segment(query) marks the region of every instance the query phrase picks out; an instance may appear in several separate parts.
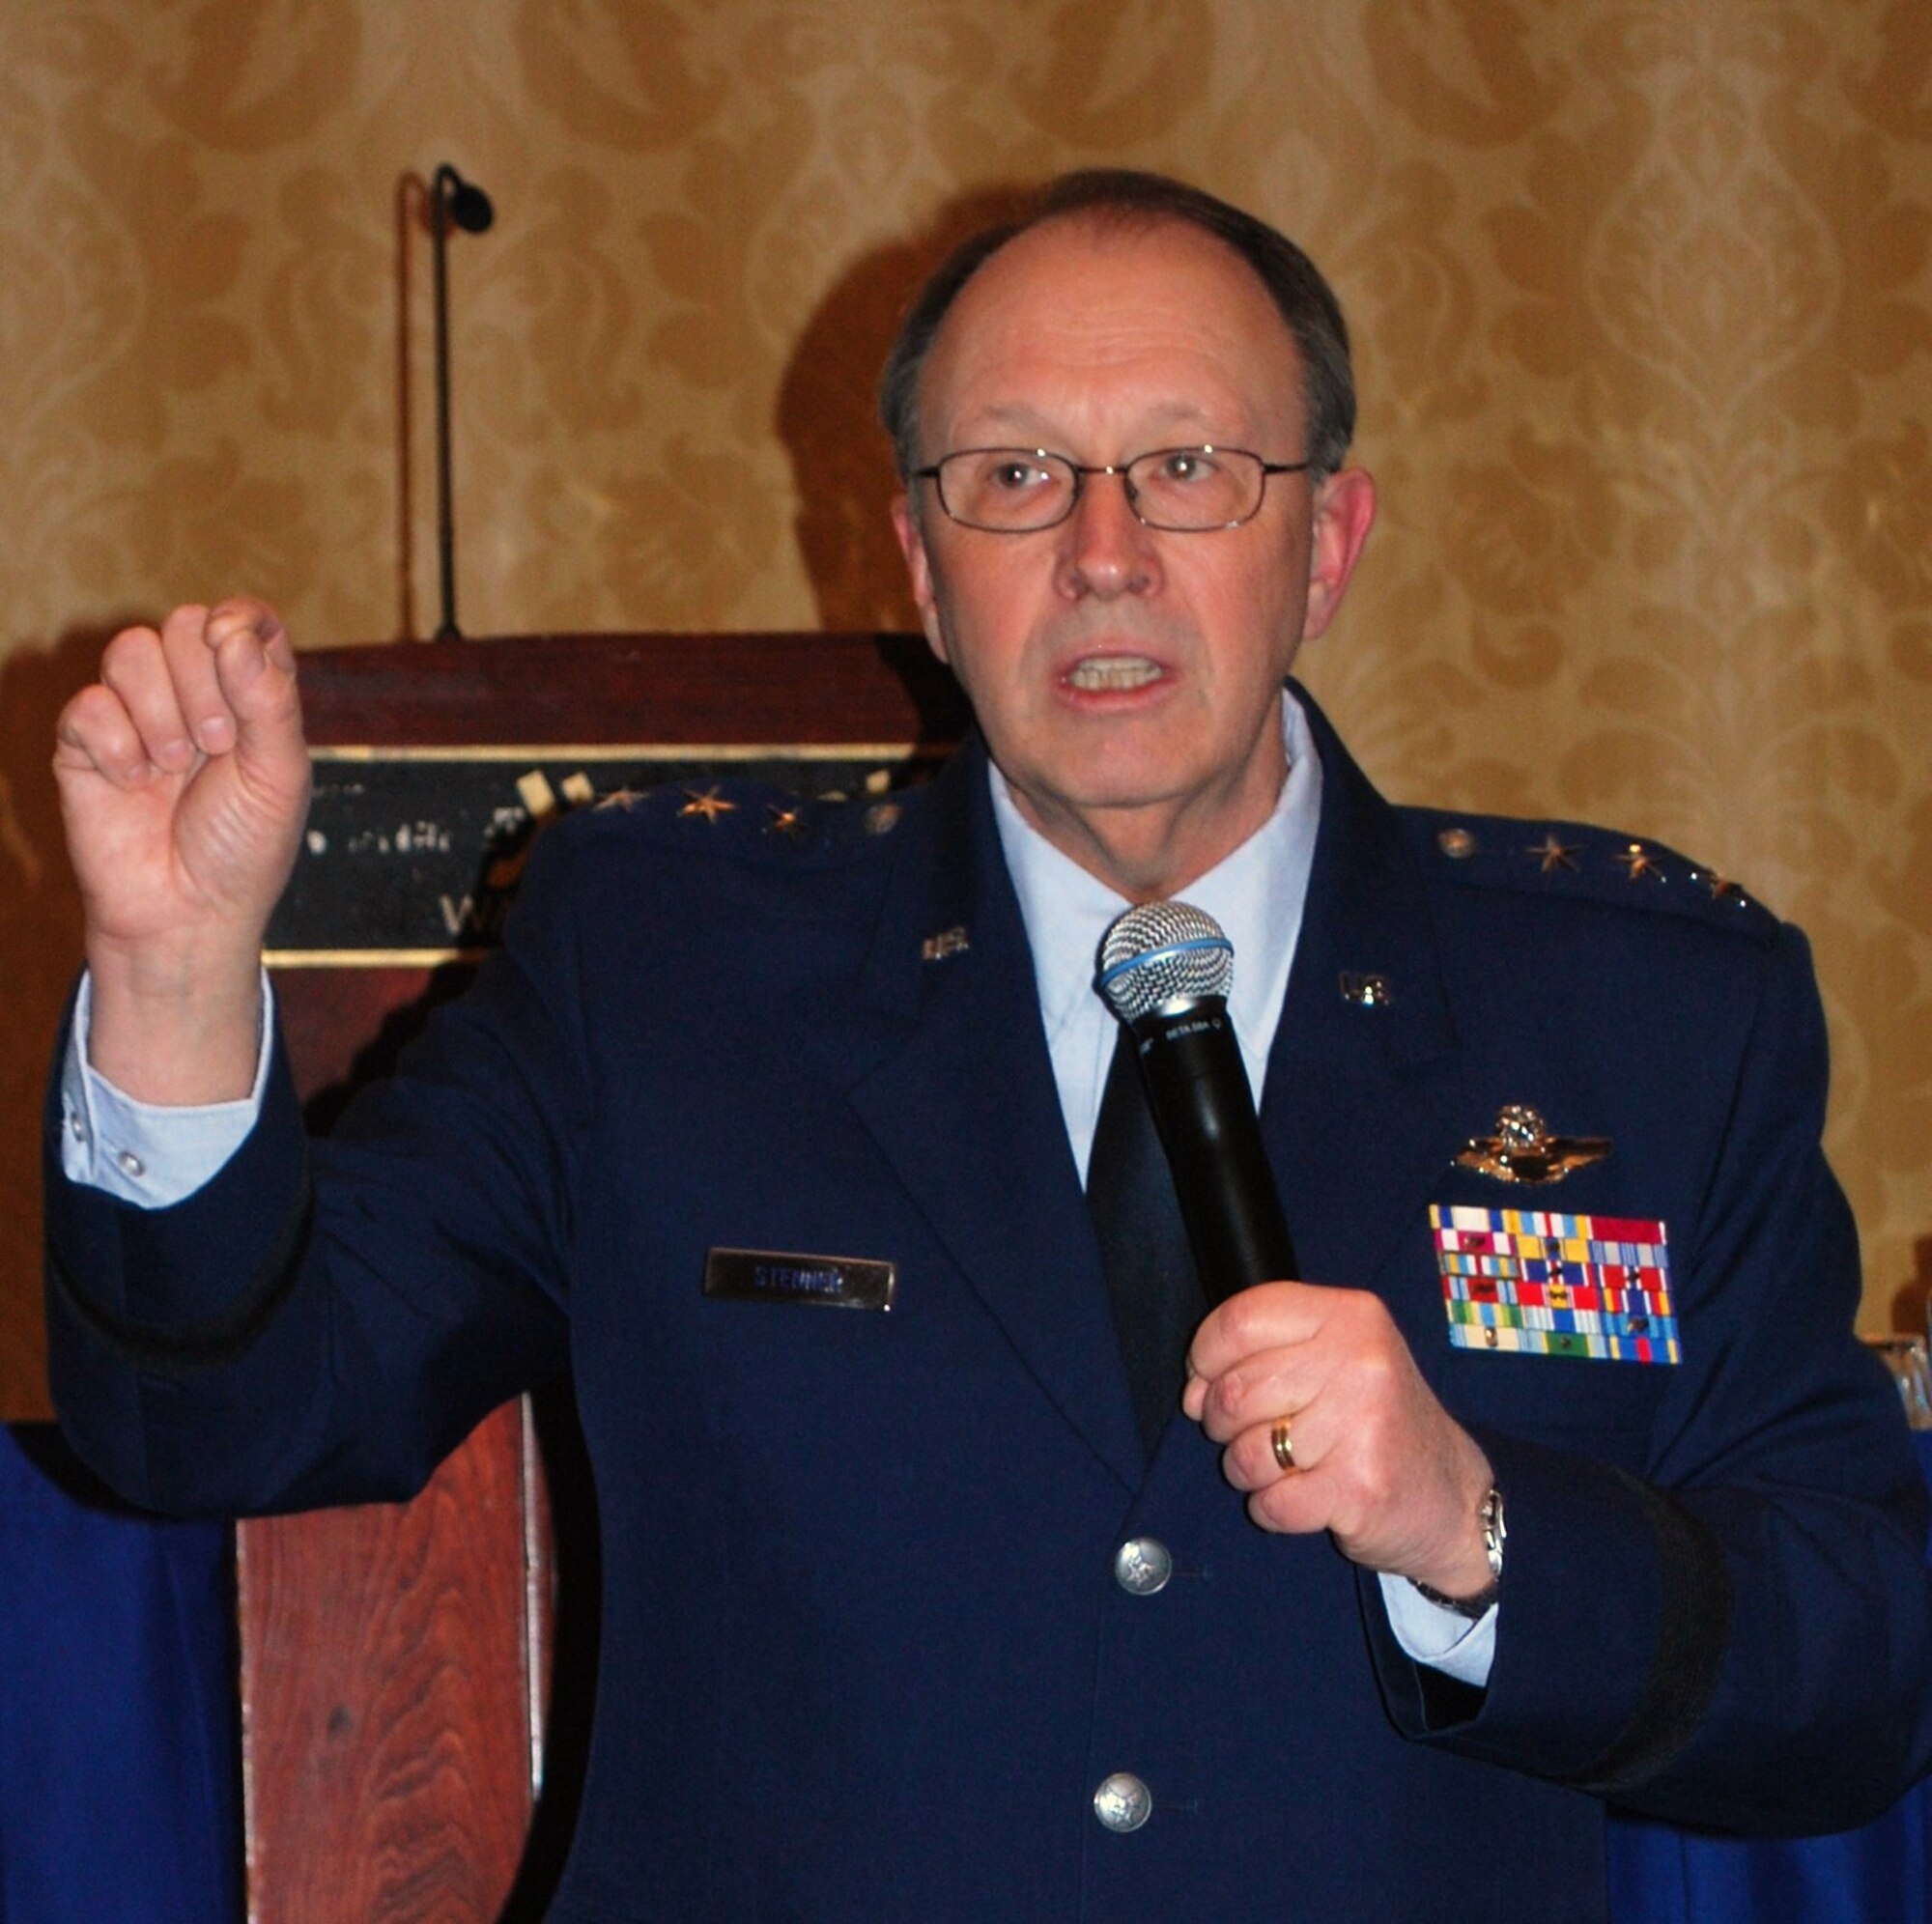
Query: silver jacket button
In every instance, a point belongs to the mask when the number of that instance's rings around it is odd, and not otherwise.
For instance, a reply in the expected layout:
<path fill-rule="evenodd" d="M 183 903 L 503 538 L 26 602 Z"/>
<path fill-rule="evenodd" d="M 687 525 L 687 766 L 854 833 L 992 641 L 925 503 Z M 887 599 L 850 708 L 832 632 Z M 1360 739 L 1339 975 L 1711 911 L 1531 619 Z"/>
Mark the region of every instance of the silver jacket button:
<path fill-rule="evenodd" d="M 1116 1579 L 1122 1589 L 1136 1597 L 1153 1596 L 1170 1582 L 1174 1568 L 1172 1554 L 1161 1542 L 1151 1537 L 1140 1537 L 1124 1542 L 1117 1552 L 1113 1567 Z"/>
<path fill-rule="evenodd" d="M 1144 1781 L 1132 1773 L 1117 1772 L 1106 1778 L 1094 1795 L 1094 1813 L 1103 1826 L 1116 1833 L 1127 1833 L 1138 1829 L 1148 1822 L 1152 1810 L 1151 1795 Z"/>

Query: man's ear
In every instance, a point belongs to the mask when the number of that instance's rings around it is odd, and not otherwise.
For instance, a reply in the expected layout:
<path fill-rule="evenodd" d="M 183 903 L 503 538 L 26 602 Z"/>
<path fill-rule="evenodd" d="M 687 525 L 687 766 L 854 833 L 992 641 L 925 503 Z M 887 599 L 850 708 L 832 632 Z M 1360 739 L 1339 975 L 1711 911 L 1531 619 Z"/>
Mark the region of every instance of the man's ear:
<path fill-rule="evenodd" d="M 1344 468 L 1322 482 L 1315 495 L 1310 534 L 1312 552 L 1307 601 L 1302 631 L 1302 639 L 1311 639 L 1323 633 L 1338 610 L 1369 535 L 1376 515 L 1376 495 L 1372 477 L 1364 468 Z"/>
<path fill-rule="evenodd" d="M 891 508 L 892 522 L 907 567 L 911 590 L 929 647 L 942 663 L 950 662 L 939 618 L 932 565 L 919 523 L 907 495 L 902 493 L 894 498 Z"/>

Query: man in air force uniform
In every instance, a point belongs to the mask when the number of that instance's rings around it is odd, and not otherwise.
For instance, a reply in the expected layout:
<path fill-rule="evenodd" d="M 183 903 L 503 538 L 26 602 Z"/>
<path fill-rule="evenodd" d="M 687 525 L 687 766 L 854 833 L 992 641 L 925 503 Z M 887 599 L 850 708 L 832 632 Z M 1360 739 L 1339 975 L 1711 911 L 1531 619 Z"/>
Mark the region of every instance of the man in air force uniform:
<path fill-rule="evenodd" d="M 1858 1287 L 1852 1223 L 1822 1159 L 1823 1028 L 1802 938 L 1680 857 L 1595 831 L 1390 808 L 1287 674 L 1337 610 L 1371 527 L 1373 484 L 1344 461 L 1353 412 L 1340 314 L 1305 258 L 1246 215 L 1147 177 L 1090 177 L 944 269 L 909 321 L 886 386 L 906 489 L 894 513 L 926 634 L 969 694 L 981 730 L 928 789 L 868 808 L 676 789 L 574 816 L 545 835 L 500 958 L 327 1143 L 306 1144 L 256 967 L 263 927 L 292 862 L 308 779 L 288 638 L 262 605 L 237 601 L 122 635 L 61 722 L 57 766 L 88 917 L 89 974 L 49 1110 L 50 1316 L 56 1398 L 77 1445 L 135 1499 L 213 1513 L 405 1495 L 498 1400 L 569 1366 L 596 1475 L 606 1555 L 604 1641 L 590 1782 L 557 1916 L 1591 1918 L 1605 1910 L 1604 1799 L 1687 1822 L 1769 1830 L 1850 1825 L 1892 1799 L 1928 1754 L 1923 1503 L 1888 1385 L 1848 1333 Z M 1092 986 L 1096 941 L 1126 904 L 1179 895 L 1212 913 L 1236 942 L 1232 1012 L 1304 1275 L 1236 1293 L 1130 1381 L 1086 1196 L 1117 1032 Z"/>

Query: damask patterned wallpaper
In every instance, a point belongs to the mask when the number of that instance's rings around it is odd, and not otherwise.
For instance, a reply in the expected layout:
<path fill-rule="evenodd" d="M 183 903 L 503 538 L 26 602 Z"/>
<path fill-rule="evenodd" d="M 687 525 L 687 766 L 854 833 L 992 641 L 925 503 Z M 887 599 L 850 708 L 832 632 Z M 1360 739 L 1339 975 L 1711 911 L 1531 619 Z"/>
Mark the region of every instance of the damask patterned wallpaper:
<path fill-rule="evenodd" d="M 497 227 L 453 245 L 464 621 L 468 631 L 906 625 L 868 394 L 885 336 L 917 265 L 1015 183 L 1103 160 L 1176 170 L 1264 212 L 1303 240 L 1337 283 L 1358 332 L 1365 460 L 1381 479 L 1385 515 L 1350 608 L 1306 666 L 1377 778 L 1401 798 L 1607 819 L 1693 853 L 1813 932 L 1837 1052 L 1831 1142 L 1868 1242 L 1867 1326 L 1902 1319 L 1932 1278 L 1932 10 L 1917 0 L 0 0 L 0 1414 L 40 1409 L 36 1117 L 43 1055 L 78 949 L 46 771 L 51 717 L 113 625 L 240 586 L 272 595 L 307 644 L 390 638 L 435 626 L 425 247 L 401 184 L 449 158 L 496 195 Z"/>

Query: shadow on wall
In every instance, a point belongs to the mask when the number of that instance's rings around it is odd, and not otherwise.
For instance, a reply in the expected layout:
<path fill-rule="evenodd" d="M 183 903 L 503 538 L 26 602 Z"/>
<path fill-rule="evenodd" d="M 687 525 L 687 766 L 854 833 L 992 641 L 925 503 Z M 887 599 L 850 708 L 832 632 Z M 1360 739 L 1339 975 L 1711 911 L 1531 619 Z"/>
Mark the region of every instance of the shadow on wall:
<path fill-rule="evenodd" d="M 1015 186 L 984 189 L 948 203 L 919 236 L 865 253 L 836 281 L 801 333 L 781 380 L 774 427 L 790 455 L 799 508 L 795 535 L 822 626 L 830 630 L 916 631 L 919 625 L 887 510 L 898 485 L 876 406 L 879 375 L 903 312 L 928 274 L 969 234 L 1020 214 L 1032 201 L 1029 190 Z"/>
<path fill-rule="evenodd" d="M 0 662 L 0 981 L 5 1019 L 0 1019 L 0 1421 L 33 1421 L 50 1414 L 45 1389 L 40 1269 L 40 1116 L 51 1045 L 81 957 L 80 905 L 64 850 L 56 791 L 50 770 L 56 717 L 71 695 L 95 677 L 104 643 L 123 622 L 71 630 L 50 649 L 19 644 Z"/>

